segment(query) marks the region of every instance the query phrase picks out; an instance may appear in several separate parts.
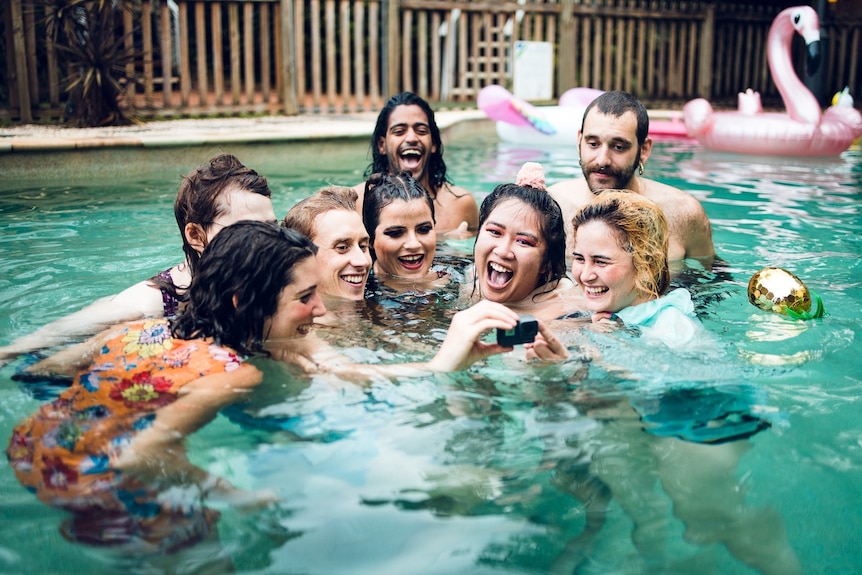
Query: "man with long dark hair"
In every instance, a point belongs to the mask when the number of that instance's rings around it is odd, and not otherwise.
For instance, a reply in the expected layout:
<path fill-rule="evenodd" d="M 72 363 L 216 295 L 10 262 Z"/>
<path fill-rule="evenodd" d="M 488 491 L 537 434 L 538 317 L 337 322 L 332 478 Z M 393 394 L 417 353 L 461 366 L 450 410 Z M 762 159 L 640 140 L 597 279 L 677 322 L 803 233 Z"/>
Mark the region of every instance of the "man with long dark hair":
<path fill-rule="evenodd" d="M 434 113 L 427 101 L 412 92 L 402 92 L 391 97 L 380 112 L 371 141 L 372 162 L 365 171 L 366 178 L 373 173 L 383 173 L 398 174 L 406 170 L 422 185 L 433 199 L 437 216 L 435 228 L 439 234 L 458 229 L 462 231 L 475 231 L 478 224 L 478 205 L 471 193 L 464 189 L 453 185 L 447 177 L 440 131 L 434 119 Z M 354 188 L 359 194 L 358 208 L 361 214 L 365 185 L 361 183 Z"/>

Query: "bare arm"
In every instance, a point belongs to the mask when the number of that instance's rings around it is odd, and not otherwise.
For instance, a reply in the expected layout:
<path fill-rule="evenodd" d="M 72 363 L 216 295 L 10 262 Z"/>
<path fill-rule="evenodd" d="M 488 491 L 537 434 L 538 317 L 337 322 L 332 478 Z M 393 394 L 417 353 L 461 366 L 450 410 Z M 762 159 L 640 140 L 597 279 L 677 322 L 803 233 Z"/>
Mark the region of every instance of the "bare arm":
<path fill-rule="evenodd" d="M 393 377 L 422 375 L 437 372 L 445 372 L 461 370 L 488 356 L 512 350 L 494 343 L 481 342 L 483 333 L 495 328 L 510 329 L 517 324 L 519 315 L 502 304 L 483 300 L 471 307 L 456 313 L 451 322 L 447 334 L 436 355 L 430 361 L 398 364 L 359 364 L 352 362 L 320 339 L 308 337 L 298 341 L 280 343 L 272 342 L 267 346 L 275 358 L 298 366 L 310 373 L 328 372 L 350 380 L 366 381 L 376 376 Z"/>
<path fill-rule="evenodd" d="M 145 481 L 172 484 L 197 484 L 205 495 L 216 495 L 236 503 L 264 503 L 275 500 L 272 493 L 249 494 L 239 490 L 225 480 L 214 476 L 189 462 L 182 444 L 182 440 L 212 420 L 220 409 L 235 402 L 249 390 L 259 384 L 262 378 L 261 372 L 253 366 L 247 364 L 234 371 L 204 376 L 186 385 L 181 389 L 177 400 L 159 410 L 151 426 L 137 434 L 129 445 L 112 462 L 114 467 L 137 476 Z"/>
<path fill-rule="evenodd" d="M 692 197 L 682 224 L 682 236 L 684 240 L 686 257 L 699 259 L 706 264 L 711 262 L 715 254 L 715 250 L 712 238 L 711 225 L 703 207 L 696 199 Z"/>
<path fill-rule="evenodd" d="M 0 366 L 22 354 L 47 348 L 69 342 L 69 340 L 92 335 L 114 324 L 149 317 L 163 317 L 161 292 L 145 280 L 113 296 L 109 296 L 96 301 L 78 311 L 51 322 L 31 333 L 17 339 L 8 345 L 0 347 Z"/>
<path fill-rule="evenodd" d="M 94 357 L 105 342 L 115 337 L 118 328 L 111 328 L 85 341 L 59 351 L 47 358 L 27 367 L 24 372 L 31 375 L 49 378 L 56 377 L 65 377 L 72 378 L 82 369 L 93 362 Z"/>

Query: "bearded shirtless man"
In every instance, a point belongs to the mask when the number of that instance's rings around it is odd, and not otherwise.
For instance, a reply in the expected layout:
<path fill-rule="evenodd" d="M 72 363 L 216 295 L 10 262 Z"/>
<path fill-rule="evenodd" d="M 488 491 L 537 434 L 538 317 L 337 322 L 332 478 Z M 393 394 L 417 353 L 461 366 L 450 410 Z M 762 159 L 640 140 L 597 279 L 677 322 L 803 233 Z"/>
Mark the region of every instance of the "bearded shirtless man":
<path fill-rule="evenodd" d="M 581 128 L 578 133 L 579 161 L 584 177 L 562 181 L 550 187 L 549 192 L 561 207 L 566 228 L 568 254 L 573 252 L 573 242 L 571 222 L 575 213 L 592 199 L 594 195 L 605 189 L 626 189 L 652 200 L 662 209 L 669 226 L 669 260 L 680 260 L 695 257 L 710 266 L 715 254 L 709 221 L 700 202 L 690 194 L 671 186 L 641 176 L 653 145 L 648 135 L 649 121 L 647 111 L 641 102 L 629 93 L 611 90 L 596 98 L 586 109 Z"/>

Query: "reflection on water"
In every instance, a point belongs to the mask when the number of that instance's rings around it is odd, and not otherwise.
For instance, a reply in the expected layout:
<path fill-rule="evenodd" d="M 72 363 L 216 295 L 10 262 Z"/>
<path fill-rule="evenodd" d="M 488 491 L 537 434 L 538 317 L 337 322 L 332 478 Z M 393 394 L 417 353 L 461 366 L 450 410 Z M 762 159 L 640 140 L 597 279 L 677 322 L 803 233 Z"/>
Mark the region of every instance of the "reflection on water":
<path fill-rule="evenodd" d="M 372 573 L 716 573 L 793 572 L 793 550 L 806 573 L 850 573 L 861 560 L 854 542 L 862 525 L 857 475 L 862 466 L 862 430 L 858 422 L 862 263 L 862 154 L 854 149 L 835 159 L 746 158 L 705 152 L 690 142 L 656 144 L 646 174 L 695 193 L 711 219 L 720 262 L 711 270 L 687 266 L 673 280 L 692 289 L 698 313 L 715 339 L 708 348 L 677 355 L 647 345 L 632 334 L 590 334 L 576 324 L 558 327 L 574 353 L 570 362 L 549 366 L 526 365 L 519 350 L 462 373 L 443 376 L 373 380 L 363 387 L 324 375 L 307 376 L 260 359 L 266 380 L 247 402 L 231 409 L 186 442 L 193 463 L 246 489 L 275 489 L 283 503 L 250 516 L 224 505 L 215 545 L 130 566 L 110 551 L 70 544 L 57 533 L 65 515 L 41 504 L 18 484 L 7 465 L 0 470 L 4 526 L 0 534 L 0 571 L 106 573 L 179 571 L 178 564 L 221 566 L 214 558 L 227 559 L 235 572 Z M 161 159 L 165 167 L 93 182 L 27 172 L 20 182 L 4 177 L 0 199 L 0 261 L 7 273 L 0 277 L 0 329 L 2 343 L 163 268 L 181 258 L 171 207 L 179 175 L 207 155 L 196 150 Z M 458 295 L 445 292 L 407 296 L 383 293 L 366 302 L 333 310 L 349 328 L 331 328 L 321 334 L 359 362 L 385 362 L 428 358 L 439 343 Z M 314 151 L 272 145 L 229 150 L 270 178 L 278 215 L 322 183 L 355 184 L 367 164 L 365 143 Z M 445 146 L 451 180 L 483 197 L 498 183 L 511 180 L 524 161 L 543 162 L 549 183 L 579 175 L 575 149 L 524 149 L 480 134 Z M 787 267 L 823 298 L 828 316 L 801 323 L 751 307 L 745 293 L 750 275 L 767 264 Z M 20 363 L 0 370 L 0 435 L 8 439 L 14 424 L 41 404 L 10 378 Z M 439 250 L 455 268 L 468 263 L 473 244 L 451 241 Z"/>

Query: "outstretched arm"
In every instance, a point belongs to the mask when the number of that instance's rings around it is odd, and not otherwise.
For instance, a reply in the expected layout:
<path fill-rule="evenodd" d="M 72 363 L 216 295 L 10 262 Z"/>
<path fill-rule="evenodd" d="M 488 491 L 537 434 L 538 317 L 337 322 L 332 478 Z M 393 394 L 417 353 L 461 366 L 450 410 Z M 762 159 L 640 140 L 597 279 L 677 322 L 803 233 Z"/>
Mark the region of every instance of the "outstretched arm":
<path fill-rule="evenodd" d="M 71 340 L 93 335 L 110 326 L 118 323 L 140 319 L 146 317 L 161 317 L 163 313 L 161 292 L 147 282 L 140 282 L 118 294 L 100 299 L 76 312 L 49 323 L 33 332 L 17 339 L 8 345 L 0 347 L 0 367 L 20 355 L 66 343 Z"/>
<path fill-rule="evenodd" d="M 486 343 L 481 341 L 483 334 L 495 328 L 510 329 L 516 325 L 519 318 L 518 314 L 501 304 L 483 300 L 472 306 L 455 314 L 440 349 L 430 361 L 398 364 L 358 364 L 351 361 L 323 342 L 306 338 L 298 342 L 289 342 L 285 345 L 269 345 L 268 349 L 276 359 L 299 366 L 307 372 L 312 373 L 324 371 L 352 380 L 367 380 L 377 376 L 392 377 L 415 376 L 437 372 L 459 371 L 488 356 L 512 350 L 495 343 Z M 312 340 L 317 344 L 314 353 L 309 349 Z"/>

